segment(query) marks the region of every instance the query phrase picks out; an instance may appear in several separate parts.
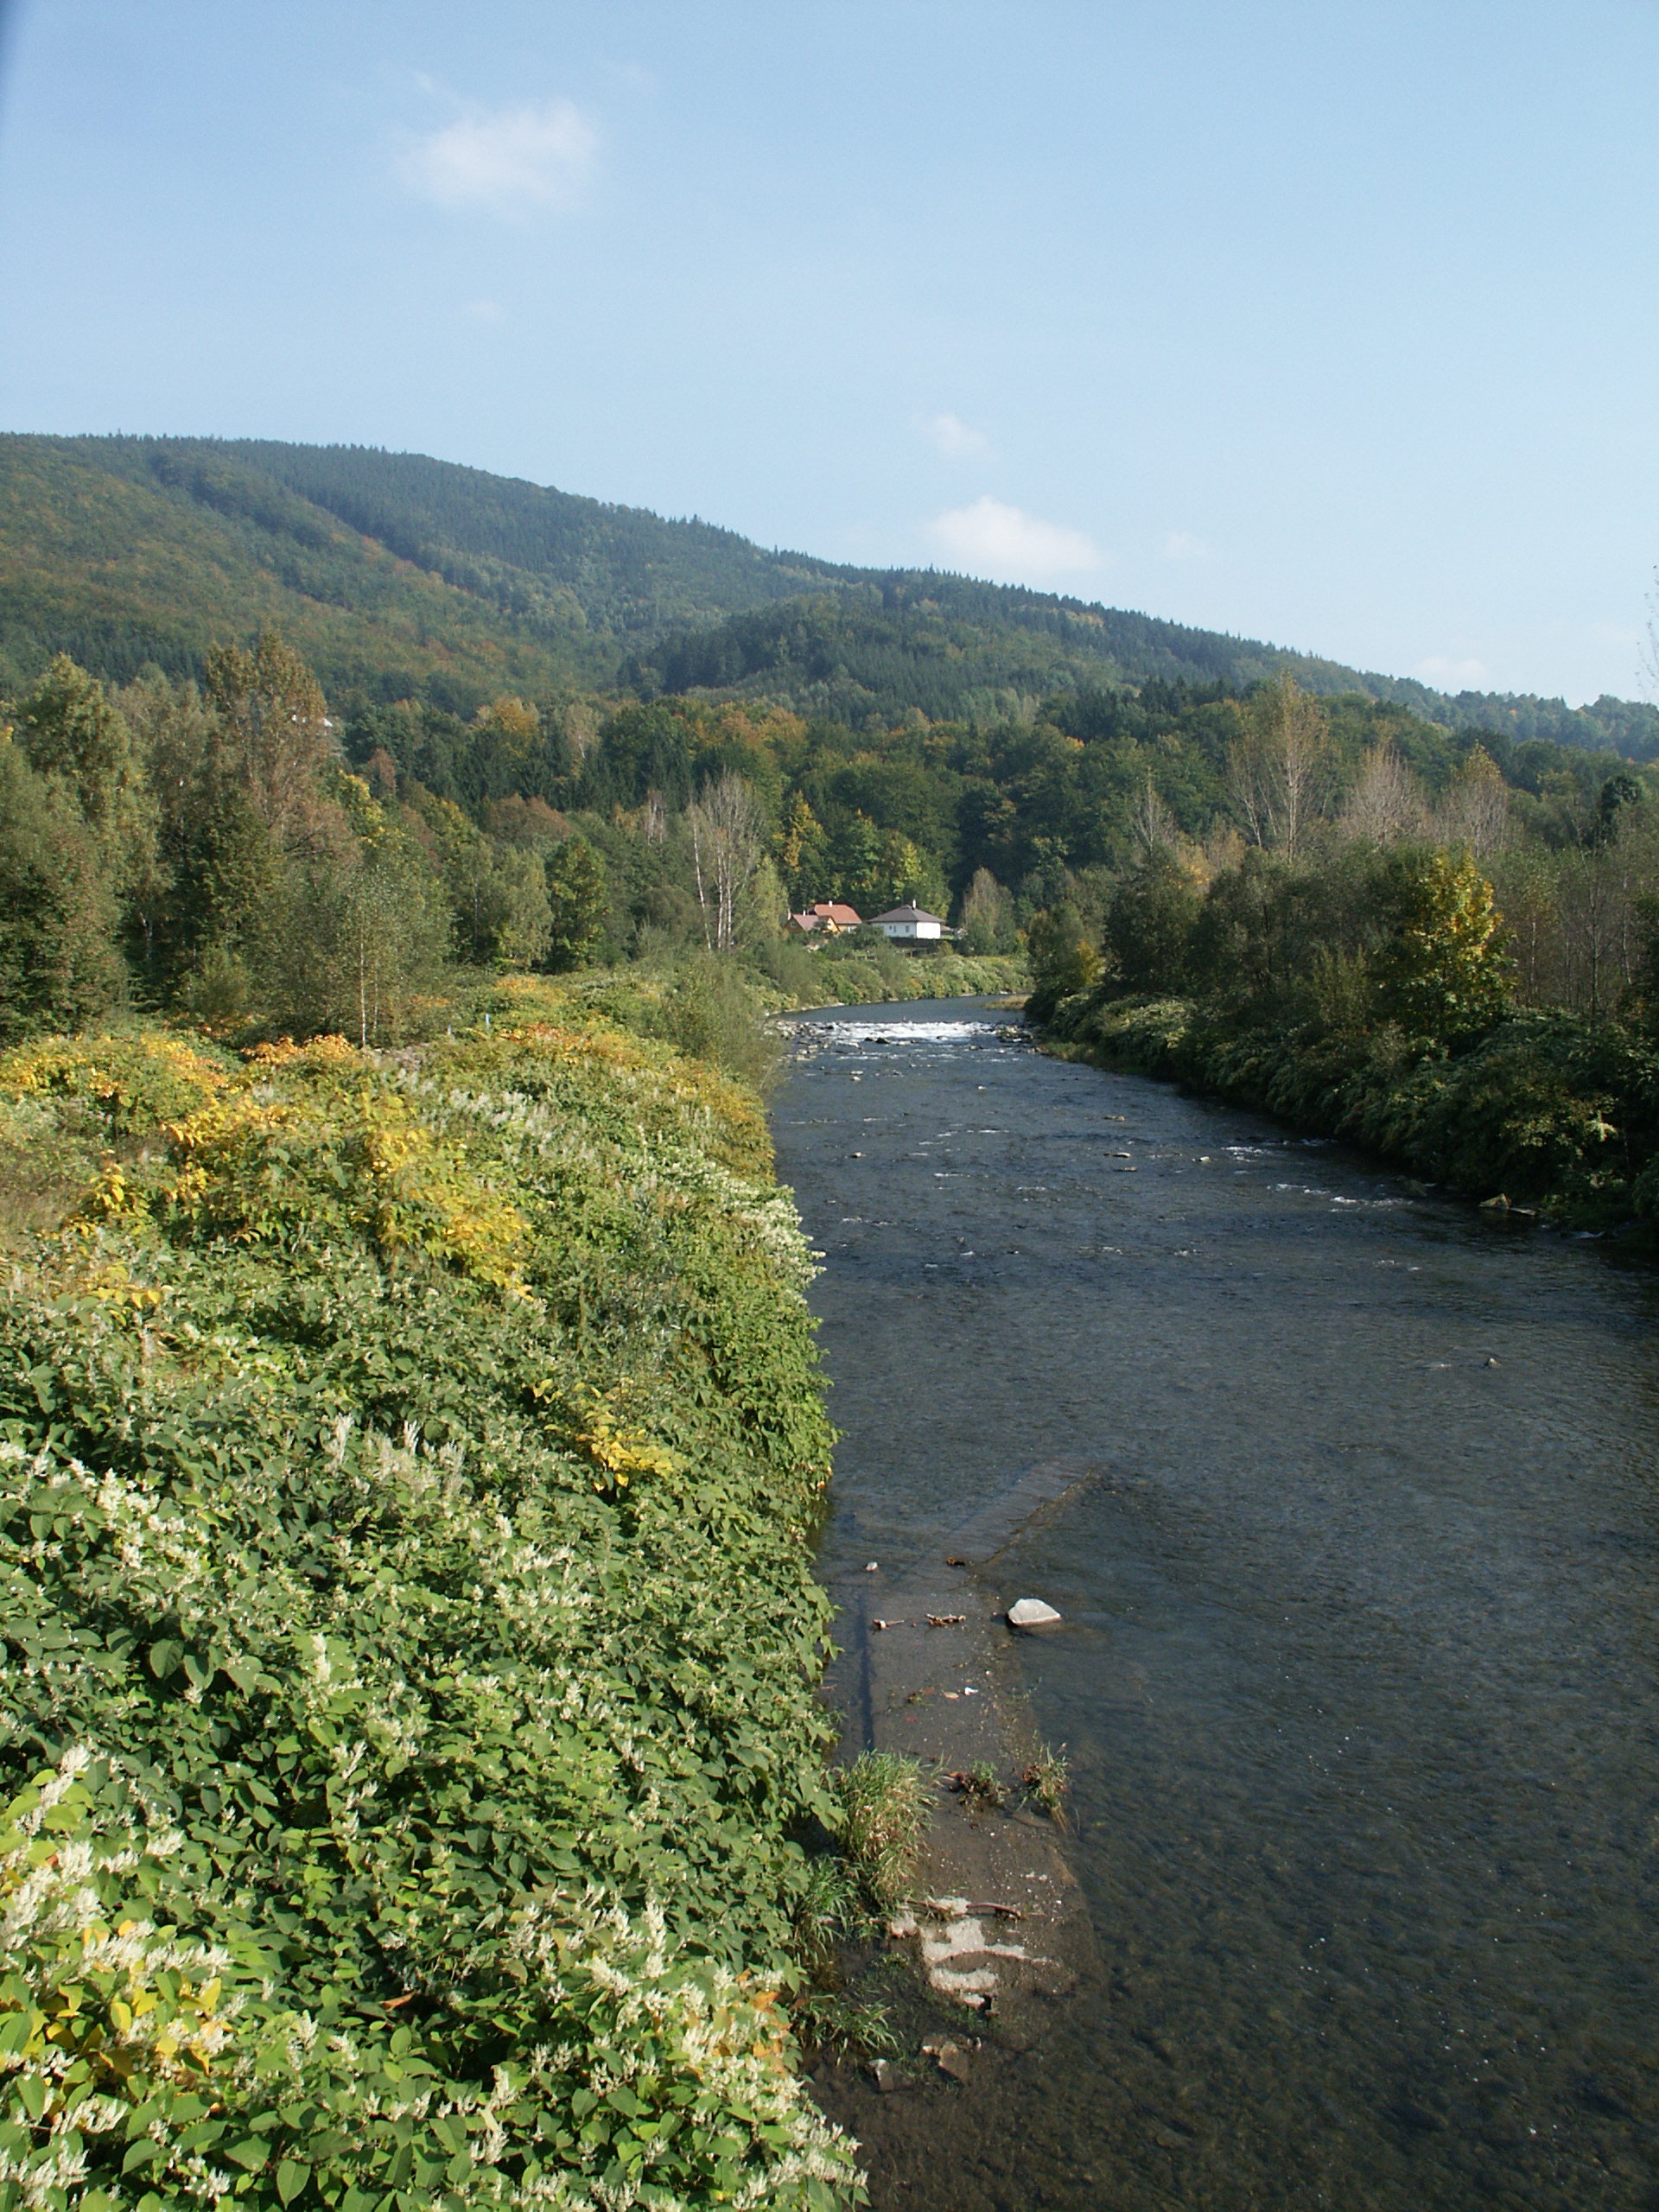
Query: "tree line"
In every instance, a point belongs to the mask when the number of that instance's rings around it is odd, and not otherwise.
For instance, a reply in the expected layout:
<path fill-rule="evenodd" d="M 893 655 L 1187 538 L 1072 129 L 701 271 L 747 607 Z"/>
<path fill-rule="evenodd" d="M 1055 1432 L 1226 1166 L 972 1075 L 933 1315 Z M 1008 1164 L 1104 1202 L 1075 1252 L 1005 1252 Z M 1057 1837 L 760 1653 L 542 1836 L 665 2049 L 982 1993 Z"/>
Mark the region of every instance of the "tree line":
<path fill-rule="evenodd" d="M 1354 758 L 1339 744 L 1329 709 L 1281 677 L 1244 702 L 1225 753 L 1222 799 L 1202 837 L 1189 833 L 1151 778 L 1130 816 L 1135 849 L 1114 868 L 1082 873 L 1030 931 L 1039 1013 L 1075 991 L 1197 996 L 1239 1026 L 1402 1024 L 1409 1035 L 1452 1041 L 1488 1027 L 1503 1006 L 1560 1007 L 1594 1019 L 1644 1008 L 1659 979 L 1659 818 L 1648 776 L 1611 760 L 1510 761 L 1511 781 L 1484 744 L 1471 743 L 1455 763 L 1383 726 Z"/>
<path fill-rule="evenodd" d="M 417 698 L 334 711 L 303 658 L 273 632 L 208 652 L 200 682 L 146 668 L 127 684 L 104 683 L 64 655 L 0 714 L 1 1034 L 76 1027 L 122 1001 L 255 1033 L 340 1033 L 380 1042 L 435 1018 L 458 976 L 667 957 L 690 946 L 771 967 L 799 958 L 779 938 L 787 912 L 831 897 L 870 914 L 908 898 L 956 921 L 963 950 L 1101 963 L 1128 989 L 1182 991 L 1228 961 L 1278 989 L 1344 989 L 1372 957 L 1360 915 L 1387 912 L 1408 852 L 1468 851 L 1493 889 L 1510 988 L 1523 1002 L 1609 1009 L 1644 985 L 1659 846 L 1647 771 L 1541 741 L 1482 741 L 1363 698 L 1315 699 L 1284 676 L 1243 690 L 1173 683 L 1002 699 L 985 713 L 936 723 L 917 709 L 875 731 L 757 700 L 498 696 L 467 715 Z"/>

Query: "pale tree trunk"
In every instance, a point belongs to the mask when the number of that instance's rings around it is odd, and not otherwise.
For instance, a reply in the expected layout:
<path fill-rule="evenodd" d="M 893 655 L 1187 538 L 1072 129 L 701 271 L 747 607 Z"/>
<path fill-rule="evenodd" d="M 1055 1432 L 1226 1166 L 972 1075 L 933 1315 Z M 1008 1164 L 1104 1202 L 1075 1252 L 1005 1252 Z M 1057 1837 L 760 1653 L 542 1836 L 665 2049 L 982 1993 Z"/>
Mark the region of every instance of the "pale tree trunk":
<path fill-rule="evenodd" d="M 1477 744 L 1449 785 L 1436 810 L 1434 827 L 1438 836 L 1446 844 L 1467 846 L 1479 858 L 1503 849 L 1508 840 L 1510 826 L 1510 793 L 1500 772 L 1484 748 Z"/>
<path fill-rule="evenodd" d="M 1324 812 L 1330 784 L 1330 746 L 1325 713 L 1319 704 L 1286 675 L 1249 703 L 1246 737 L 1230 750 L 1229 791 L 1250 842 L 1280 850 L 1294 861 L 1312 824 Z"/>
<path fill-rule="evenodd" d="M 1418 781 L 1391 741 L 1385 741 L 1367 751 L 1341 811 L 1341 826 L 1348 836 L 1384 846 L 1423 834 L 1427 813 Z"/>
<path fill-rule="evenodd" d="M 1144 790 L 1132 806 L 1128 825 L 1137 844 L 1148 859 L 1161 849 L 1174 849 L 1180 834 L 1175 818 L 1148 774 Z"/>
<path fill-rule="evenodd" d="M 695 882 L 704 923 L 705 938 L 711 950 L 728 951 L 734 948 L 737 903 L 760 867 L 765 851 L 762 816 L 747 784 L 737 774 L 729 772 L 706 791 L 686 811 L 691 836 Z"/>

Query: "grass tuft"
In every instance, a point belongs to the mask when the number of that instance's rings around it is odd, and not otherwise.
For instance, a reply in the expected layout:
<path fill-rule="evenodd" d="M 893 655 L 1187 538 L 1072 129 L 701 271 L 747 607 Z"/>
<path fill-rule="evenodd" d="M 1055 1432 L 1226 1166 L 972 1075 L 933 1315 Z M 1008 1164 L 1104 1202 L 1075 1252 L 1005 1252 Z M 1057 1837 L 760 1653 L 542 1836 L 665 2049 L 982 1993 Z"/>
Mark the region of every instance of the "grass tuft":
<path fill-rule="evenodd" d="M 1059 1827 L 1066 1827 L 1066 1804 L 1070 1791 L 1069 1764 L 1062 1748 L 1058 1751 L 1046 1744 L 1039 1744 L 1036 1756 L 1027 1764 L 1020 1777 L 1027 1792 Z"/>
<path fill-rule="evenodd" d="M 833 1777 L 842 1813 L 841 1845 L 875 1906 L 885 1910 L 906 1899 L 912 1887 L 916 1859 L 930 1817 L 925 1771 L 916 1760 L 887 1751 L 867 1751 Z"/>

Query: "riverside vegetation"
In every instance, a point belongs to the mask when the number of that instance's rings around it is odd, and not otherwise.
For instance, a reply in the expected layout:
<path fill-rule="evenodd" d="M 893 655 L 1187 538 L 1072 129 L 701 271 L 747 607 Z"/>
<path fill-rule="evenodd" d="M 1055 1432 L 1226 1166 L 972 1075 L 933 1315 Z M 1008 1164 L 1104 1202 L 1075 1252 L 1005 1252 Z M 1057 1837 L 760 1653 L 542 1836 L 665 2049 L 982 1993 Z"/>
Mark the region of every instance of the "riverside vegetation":
<path fill-rule="evenodd" d="M 817 956 L 778 942 L 774 830 L 761 791 L 718 757 L 719 721 L 690 725 L 715 757 L 668 802 L 570 817 L 514 790 L 509 830 L 350 753 L 307 666 L 270 633 L 213 654 L 202 687 L 150 673 L 116 692 L 60 655 L 16 704 L 0 749 L 0 893 L 6 912 L 0 1078 L 0 1223 L 13 1272 L 0 1365 L 1 1937 L 0 2208 L 252 2204 L 830 2207 L 859 2195 L 852 2151 L 804 2098 L 794 2037 L 881 2032 L 834 1999 L 834 1948 L 887 1891 L 823 1760 L 832 1733 L 818 1700 L 829 1611 L 810 1568 L 830 1446 L 803 1291 L 811 1268 L 753 1092 L 779 1051 L 758 1017 L 792 1001 L 1008 986 L 1018 962 L 902 957 L 855 939 Z M 497 701 L 467 743 L 546 760 L 536 710 Z M 870 865 L 914 868 L 914 854 L 890 838 Z"/>
<path fill-rule="evenodd" d="M 1659 831 L 1646 783 L 1623 771 L 1554 809 L 1518 801 L 1489 759 L 1472 759 L 1434 799 L 1393 747 L 1373 748 L 1344 787 L 1333 777 L 1323 718 L 1313 702 L 1283 685 L 1235 761 L 1236 826 L 1201 850 L 1166 820 L 1086 917 L 1075 902 L 1045 913 L 1033 928 L 1033 1015 L 1058 1051 L 1160 1077 L 1357 1143 L 1500 1209 L 1524 1201 L 1566 1222 L 1650 1235 L 1659 1217 Z"/>
<path fill-rule="evenodd" d="M 811 1576 L 810 1535 L 830 1452 L 802 1290 L 810 1268 L 752 1094 L 534 984 L 509 1022 L 388 1060 L 333 1038 L 233 1055 L 200 1038 L 143 1029 L 23 1045 L 0 1063 L 0 1166 L 12 1249 L 0 1382 L 0 1770 L 3 1773 L 0 2204 L 102 2208 L 238 2201 L 261 2205 L 830 2206 L 856 2192 L 850 2151 L 804 2100 L 790 2038 L 826 1876 L 802 1840 L 843 1825 L 822 1764 L 830 1730 L 817 1699 L 828 1608 Z"/>

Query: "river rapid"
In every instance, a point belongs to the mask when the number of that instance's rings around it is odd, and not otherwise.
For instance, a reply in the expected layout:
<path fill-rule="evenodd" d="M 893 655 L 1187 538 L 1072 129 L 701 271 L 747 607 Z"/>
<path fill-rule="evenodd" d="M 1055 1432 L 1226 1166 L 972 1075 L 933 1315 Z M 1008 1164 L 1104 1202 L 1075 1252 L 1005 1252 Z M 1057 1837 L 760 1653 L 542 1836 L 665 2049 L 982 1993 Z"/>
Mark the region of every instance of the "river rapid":
<path fill-rule="evenodd" d="M 1659 1285 L 1590 1243 L 1498 1225 L 1335 1146 L 1147 1081 L 1050 1060 L 996 1033 L 1009 1017 L 954 1000 L 816 1014 L 772 1115 L 779 1161 L 825 1267 L 813 1293 L 841 1446 L 822 1575 L 847 1600 L 872 1559 L 896 1577 L 1032 1465 L 1065 1453 L 1099 1459 L 1104 1479 L 1020 1541 L 994 1571 L 1002 1594 L 1050 1599 L 1067 1626 L 1024 1653 L 1037 1724 L 1071 1759 L 1077 1853 L 1103 1962 L 1039 2044 L 975 2084 L 884 2099 L 870 2145 L 874 2203 L 963 2212 L 1037 2207 L 1460 2212 L 1471 2206 L 1637 2212 L 1659 2205 Z"/>

